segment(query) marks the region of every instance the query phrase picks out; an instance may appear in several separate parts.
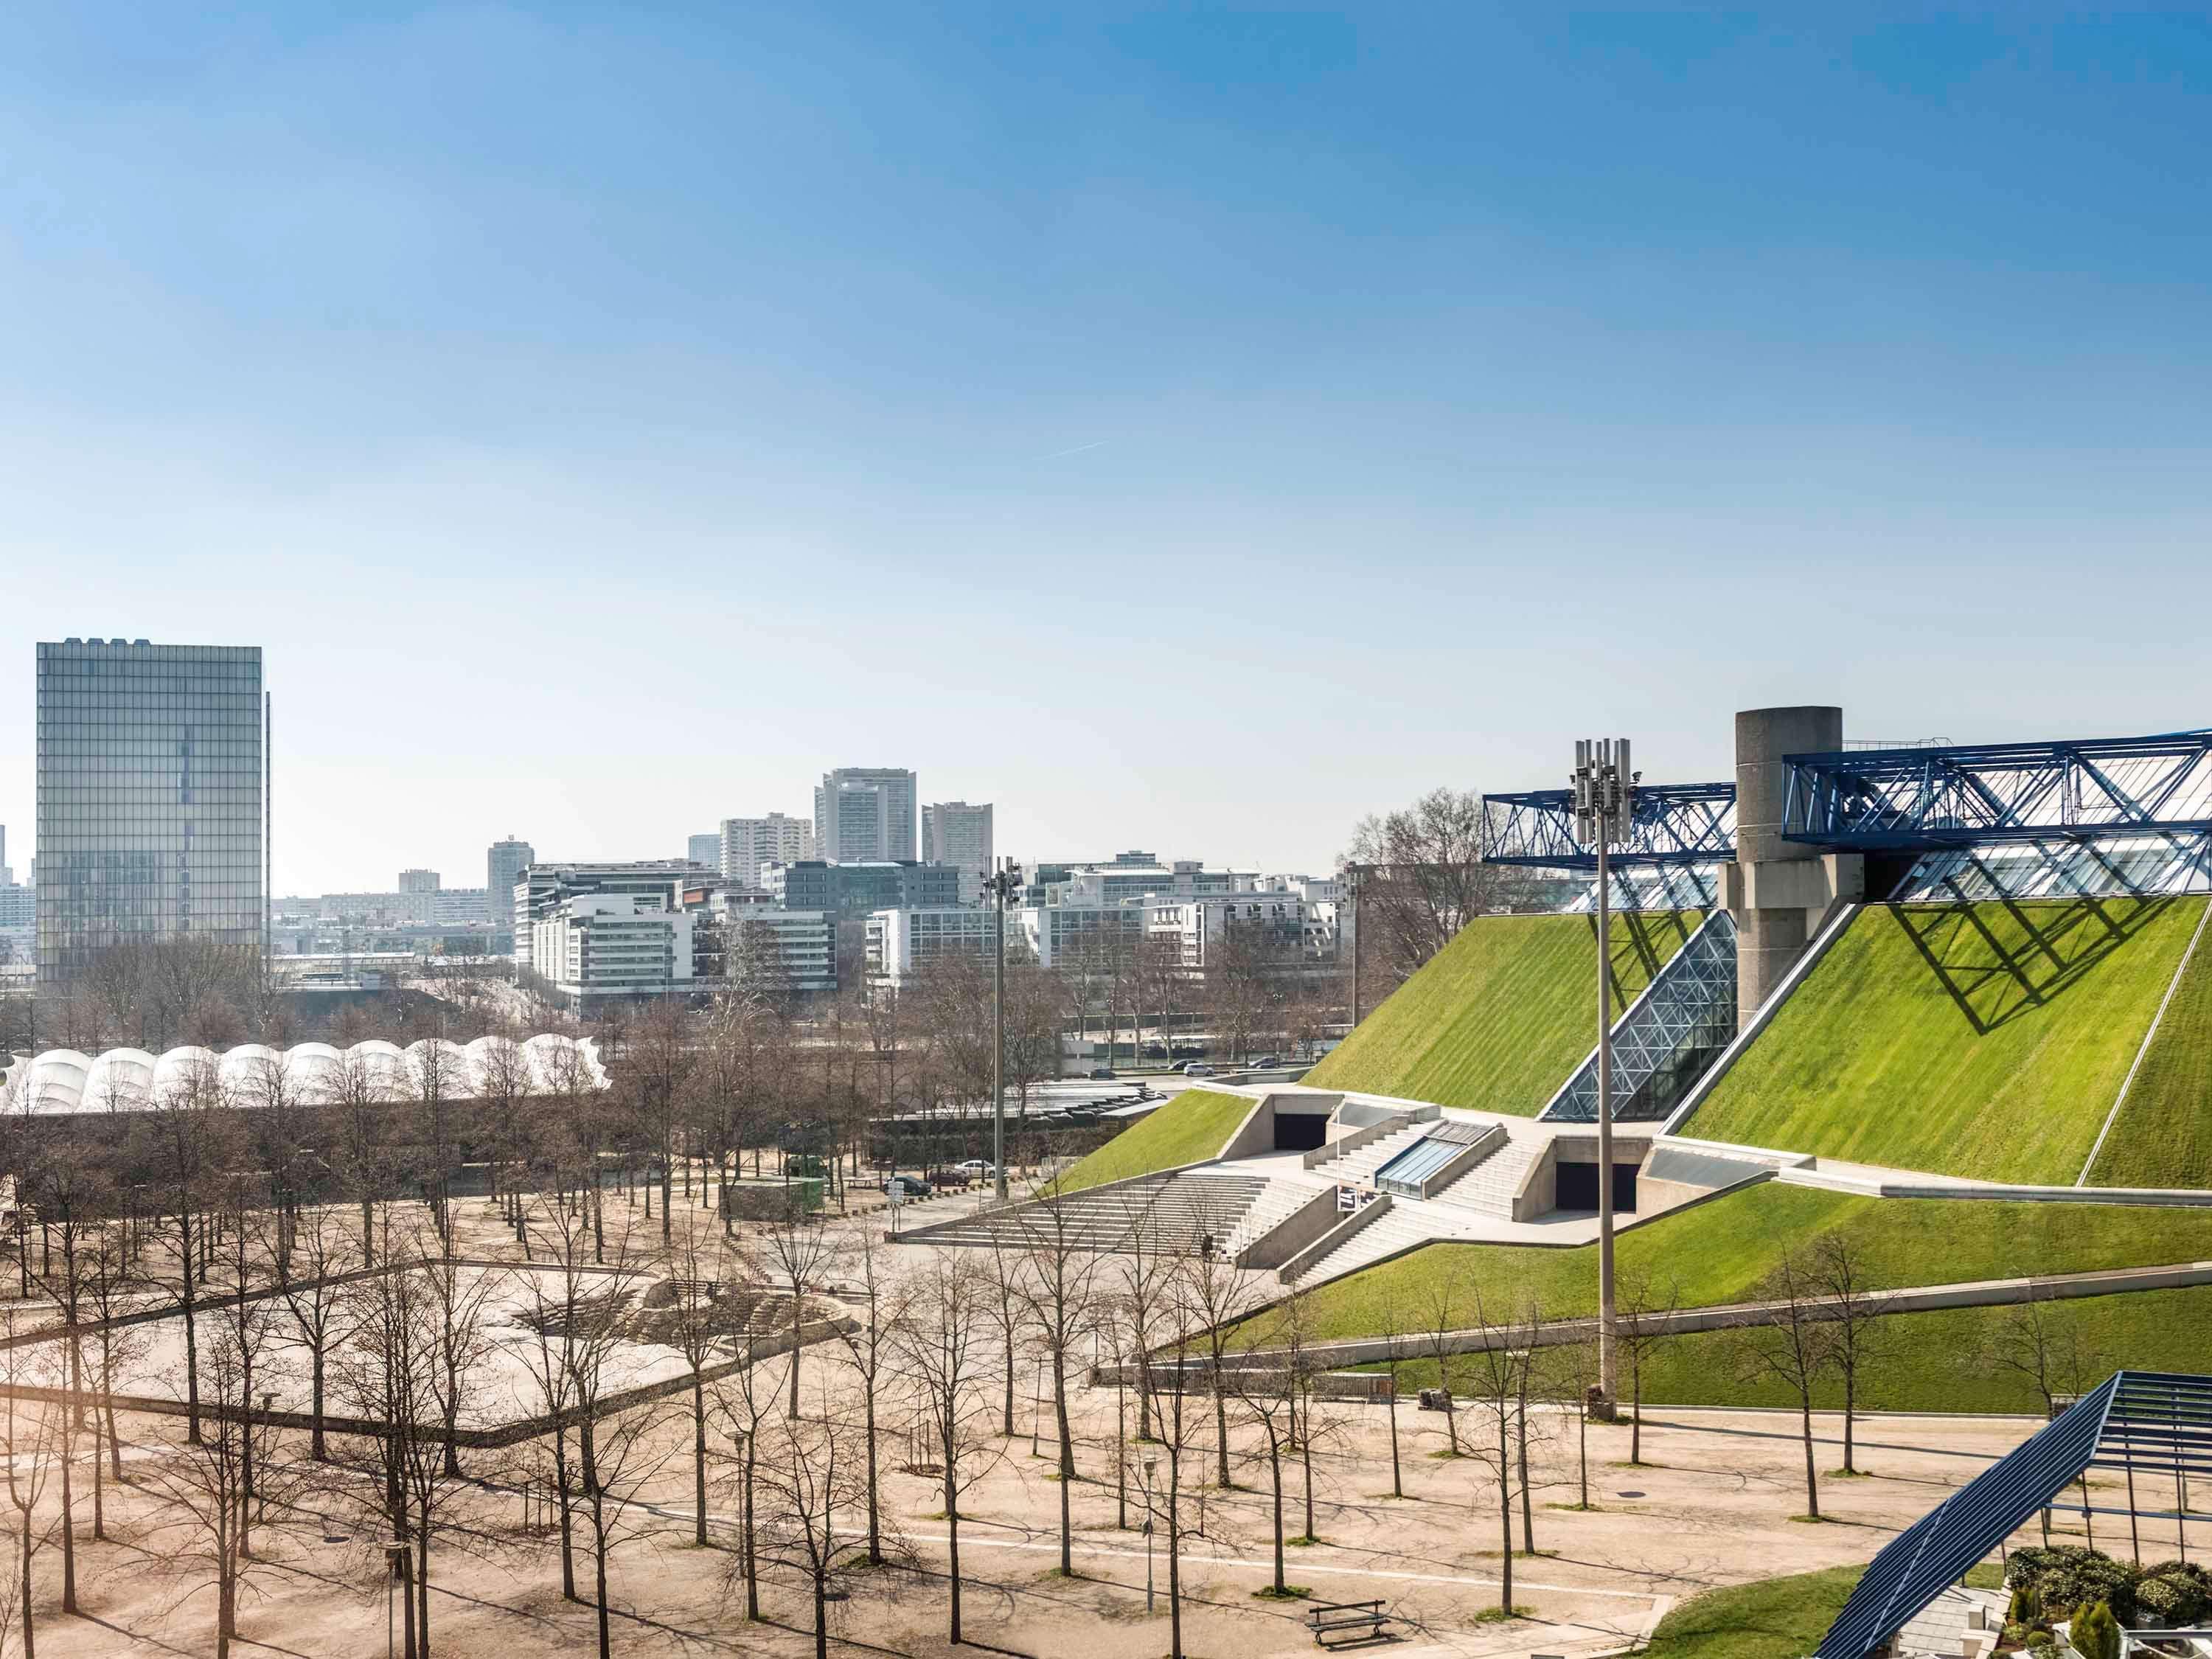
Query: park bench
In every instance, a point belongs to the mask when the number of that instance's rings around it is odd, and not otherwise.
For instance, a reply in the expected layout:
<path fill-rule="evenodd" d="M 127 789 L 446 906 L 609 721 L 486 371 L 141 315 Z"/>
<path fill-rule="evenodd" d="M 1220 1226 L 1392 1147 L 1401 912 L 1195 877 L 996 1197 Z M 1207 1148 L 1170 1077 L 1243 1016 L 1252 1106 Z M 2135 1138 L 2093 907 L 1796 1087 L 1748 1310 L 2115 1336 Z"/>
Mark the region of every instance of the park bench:
<path fill-rule="evenodd" d="M 1381 1600 L 1356 1603 L 1320 1605 L 1308 1609 L 1306 1620 L 1316 1645 L 1327 1649 L 1378 1639 L 1388 1634 L 1389 1618 Z"/>

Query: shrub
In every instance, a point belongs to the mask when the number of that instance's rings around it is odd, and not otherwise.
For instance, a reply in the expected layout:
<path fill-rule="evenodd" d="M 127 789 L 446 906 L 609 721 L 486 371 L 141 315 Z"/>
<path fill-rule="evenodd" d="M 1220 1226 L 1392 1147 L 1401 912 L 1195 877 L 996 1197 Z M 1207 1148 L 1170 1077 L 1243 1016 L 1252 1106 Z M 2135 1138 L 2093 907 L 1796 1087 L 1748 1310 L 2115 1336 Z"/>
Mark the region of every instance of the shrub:
<path fill-rule="evenodd" d="M 2170 1561 L 2148 1567 L 2135 1588 L 2137 1612 L 2154 1616 L 2170 1626 L 2184 1627 L 2199 1625 L 2212 1607 L 2212 1574 L 2194 1565 Z"/>
<path fill-rule="evenodd" d="M 2119 1624 L 2109 1605 L 2100 1600 L 2076 1616 L 2069 1625 L 2069 1643 L 2084 1659 L 2119 1659 L 2121 1641 Z"/>
<path fill-rule="evenodd" d="M 2030 1547 L 2014 1551 L 2008 1560 L 2005 1580 L 2013 1589 L 2031 1588 L 2037 1600 L 2039 1616 L 2064 1616 L 2103 1602 L 2120 1625 L 2133 1623 L 2136 1610 L 2135 1592 L 2138 1575 L 2134 1568 L 2094 1550 L 2076 1546 L 2056 1546 L 2048 1547 Z"/>

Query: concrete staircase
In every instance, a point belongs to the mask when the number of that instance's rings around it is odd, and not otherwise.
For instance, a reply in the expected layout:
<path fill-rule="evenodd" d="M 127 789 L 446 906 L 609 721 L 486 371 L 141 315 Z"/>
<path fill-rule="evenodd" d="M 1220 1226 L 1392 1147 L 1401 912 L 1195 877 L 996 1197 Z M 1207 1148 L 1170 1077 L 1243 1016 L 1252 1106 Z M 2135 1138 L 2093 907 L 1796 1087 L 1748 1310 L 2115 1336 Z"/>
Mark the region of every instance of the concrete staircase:
<path fill-rule="evenodd" d="M 1514 1199 L 1531 1164 L 1541 1155 L 1547 1143 L 1540 1139 L 1514 1137 L 1443 1190 L 1431 1194 L 1428 1201 L 1506 1219 L 1512 1219 Z"/>
<path fill-rule="evenodd" d="M 1947 1589 L 1899 1630 L 1892 1645 L 1899 1655 L 1941 1656 L 1942 1659 L 1970 1659 L 1990 1651 L 2003 1626 L 2004 1598 L 1999 1592 L 1965 1589 L 1955 1585 Z"/>
<path fill-rule="evenodd" d="M 1233 1259 L 1241 1251 L 1273 1229 L 1327 1188 L 1318 1180 L 1304 1181 L 1280 1176 L 1265 1181 L 1263 1190 L 1243 1212 L 1221 1248 L 1222 1253 Z"/>
<path fill-rule="evenodd" d="M 1409 1212 L 1403 1205 L 1394 1208 L 1305 1267 L 1297 1277 L 1301 1286 L 1317 1285 L 1418 1244 L 1433 1242 L 1438 1237 L 1433 1220 Z"/>
<path fill-rule="evenodd" d="M 1434 1121 L 1424 1121 L 1396 1129 L 1343 1157 L 1321 1163 L 1311 1172 L 1334 1183 L 1347 1185 L 1370 1185 L 1376 1171 L 1401 1152 L 1426 1136 L 1435 1126 Z"/>
<path fill-rule="evenodd" d="M 959 1220 L 908 1234 L 901 1242 L 1022 1250 L 1060 1247 L 1099 1253 L 1143 1249 L 1163 1254 L 1196 1254 L 1204 1240 L 1218 1254 L 1272 1182 L 1261 1176 L 1185 1171 L 1115 1184 L 1054 1199 L 981 1212 Z"/>

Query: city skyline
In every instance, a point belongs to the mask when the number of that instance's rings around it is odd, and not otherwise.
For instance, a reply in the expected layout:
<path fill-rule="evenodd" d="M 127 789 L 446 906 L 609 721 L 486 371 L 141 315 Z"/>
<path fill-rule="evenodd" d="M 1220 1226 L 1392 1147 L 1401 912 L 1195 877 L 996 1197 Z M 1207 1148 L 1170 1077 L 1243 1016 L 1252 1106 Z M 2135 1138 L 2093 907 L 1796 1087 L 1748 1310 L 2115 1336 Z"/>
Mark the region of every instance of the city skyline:
<path fill-rule="evenodd" d="M 2212 598 L 2198 457 L 2212 431 L 2201 230 L 2166 199 L 2172 167 L 2212 125 L 2190 87 L 2212 48 L 2183 21 L 1589 20 L 1534 10 L 1409 17 L 1084 16 L 1034 32 L 787 9 L 560 27 L 522 10 L 164 17 L 157 28 L 99 4 L 14 10 L 0 116 L 32 207 L 0 268 L 15 312 L 39 317 L 0 392 L 9 566 L 36 572 L 1 616 L 0 820 L 32 822 L 31 643 L 76 634 L 261 644 L 285 698 L 275 726 L 276 889 L 353 888 L 416 860 L 457 872 L 510 827 L 563 858 L 636 856 L 733 811 L 803 811 L 819 771 L 848 756 L 895 758 L 933 795 L 994 800 L 1008 853 L 1172 844 L 1262 868 L 1326 865 L 1359 817 L 1443 784 L 1504 790 L 1557 784 L 1577 734 L 1628 732 L 1652 778 L 1720 776 L 1729 759 L 1701 711 L 1838 696 L 1866 737 L 2135 733 L 2202 698 L 2197 617 Z M 2151 607 L 2061 605 L 2088 553 L 2160 594 Z M 1948 732 L 1914 732 L 1909 671 L 1940 658 L 1954 687 Z M 533 651 L 518 595 L 551 599 L 589 638 L 574 655 Z"/>

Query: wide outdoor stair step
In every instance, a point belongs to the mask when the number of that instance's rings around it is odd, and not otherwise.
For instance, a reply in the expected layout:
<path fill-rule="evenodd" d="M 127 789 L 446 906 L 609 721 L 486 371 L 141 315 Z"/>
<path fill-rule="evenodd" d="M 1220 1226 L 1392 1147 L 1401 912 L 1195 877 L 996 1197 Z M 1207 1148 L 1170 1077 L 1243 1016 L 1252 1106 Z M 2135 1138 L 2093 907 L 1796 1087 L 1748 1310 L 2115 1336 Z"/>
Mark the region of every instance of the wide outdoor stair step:
<path fill-rule="evenodd" d="M 1427 1243 L 1437 1237 L 1433 1222 L 1395 1207 L 1297 1274 L 1298 1285 L 1309 1286 L 1355 1270 L 1413 1246 Z"/>
<path fill-rule="evenodd" d="M 1290 1180 L 1269 1180 L 1222 1245 L 1222 1253 L 1232 1257 L 1271 1231 L 1317 1195 L 1322 1188 Z"/>
<path fill-rule="evenodd" d="M 1488 1215 L 1510 1219 L 1515 1199 L 1530 1165 L 1540 1156 L 1543 1142 L 1530 1139 L 1511 1139 L 1447 1187 L 1430 1195 L 1431 1200 Z"/>
<path fill-rule="evenodd" d="M 1165 1253 L 1191 1254 L 1208 1243 L 1218 1253 L 1269 1184 L 1264 1176 L 1222 1174 L 1169 1174 L 1131 1184 L 1085 1191 L 994 1211 L 983 1212 L 925 1236 L 928 1243 L 1028 1249 L 1060 1246 L 1100 1253 L 1142 1248 Z"/>

